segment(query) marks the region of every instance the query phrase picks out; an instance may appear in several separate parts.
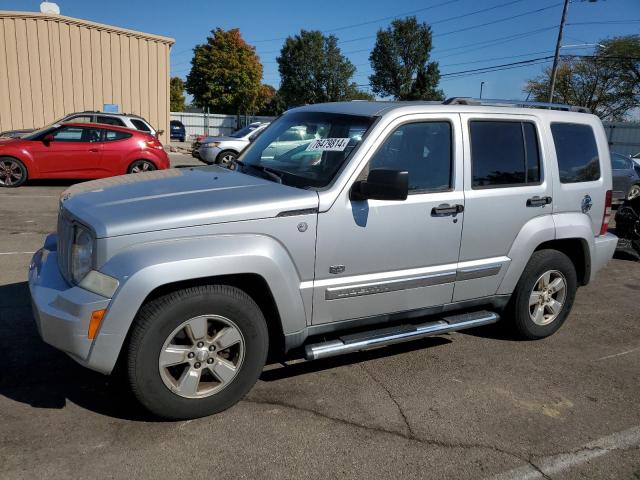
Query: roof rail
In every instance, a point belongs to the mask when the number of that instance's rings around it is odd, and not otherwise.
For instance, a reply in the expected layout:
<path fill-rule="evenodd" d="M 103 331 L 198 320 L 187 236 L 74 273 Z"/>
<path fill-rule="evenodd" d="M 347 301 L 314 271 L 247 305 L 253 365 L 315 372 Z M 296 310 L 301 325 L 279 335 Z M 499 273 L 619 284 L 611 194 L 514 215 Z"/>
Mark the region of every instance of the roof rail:
<path fill-rule="evenodd" d="M 557 110 L 584 113 L 591 113 L 590 109 L 586 107 L 563 104 L 515 100 L 495 99 L 478 99 L 467 97 L 452 97 L 445 100 L 442 104 L 451 105 L 472 105 L 495 106 L 503 106 L 529 108 L 535 108 Z"/>

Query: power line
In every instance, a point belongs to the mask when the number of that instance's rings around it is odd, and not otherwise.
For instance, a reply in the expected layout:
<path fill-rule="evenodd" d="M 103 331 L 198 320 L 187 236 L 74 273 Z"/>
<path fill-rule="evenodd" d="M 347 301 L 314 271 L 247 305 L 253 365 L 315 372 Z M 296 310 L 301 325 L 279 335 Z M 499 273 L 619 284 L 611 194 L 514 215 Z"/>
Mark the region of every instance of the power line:
<path fill-rule="evenodd" d="M 620 20 L 602 21 L 580 22 L 572 22 L 566 24 L 571 26 L 578 25 L 597 25 L 620 24 L 631 24 L 640 23 L 640 19 L 634 19 L 632 20 Z"/>
<path fill-rule="evenodd" d="M 461 0 L 448 0 L 431 6 L 418 9 L 390 16 L 382 17 L 372 20 L 354 24 L 323 30 L 322 33 L 329 33 L 343 30 L 377 23 L 382 21 L 394 19 L 401 17 L 418 13 L 444 6 L 460 1 Z M 287 37 L 277 37 L 279 38 L 264 39 L 251 41 L 250 43 L 261 43 L 286 40 Z"/>

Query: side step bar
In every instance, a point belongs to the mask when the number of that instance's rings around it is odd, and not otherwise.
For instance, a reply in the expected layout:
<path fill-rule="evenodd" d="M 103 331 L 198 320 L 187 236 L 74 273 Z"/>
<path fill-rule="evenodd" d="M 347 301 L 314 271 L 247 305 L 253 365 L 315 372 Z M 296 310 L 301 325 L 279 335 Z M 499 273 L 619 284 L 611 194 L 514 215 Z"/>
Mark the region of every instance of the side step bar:
<path fill-rule="evenodd" d="M 403 325 L 344 335 L 335 340 L 307 345 L 305 349 L 305 358 L 310 361 L 364 350 L 409 341 L 426 337 L 495 323 L 499 320 L 499 315 L 493 312 L 485 311 L 479 311 L 443 317 L 438 320 L 416 325 Z"/>

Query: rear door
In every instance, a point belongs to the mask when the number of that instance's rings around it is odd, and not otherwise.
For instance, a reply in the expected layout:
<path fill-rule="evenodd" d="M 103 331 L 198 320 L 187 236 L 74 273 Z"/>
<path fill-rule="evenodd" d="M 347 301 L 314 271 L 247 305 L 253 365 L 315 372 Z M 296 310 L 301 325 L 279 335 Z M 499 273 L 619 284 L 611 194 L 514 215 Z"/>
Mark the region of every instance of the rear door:
<path fill-rule="evenodd" d="M 127 162 L 128 156 L 136 146 L 130 144 L 133 142 L 130 140 L 134 133 L 125 132 L 117 130 L 102 129 L 102 152 L 100 166 L 101 174 L 104 176 L 126 174 L 129 166 Z"/>
<path fill-rule="evenodd" d="M 504 114 L 462 114 L 463 129 L 466 133 L 465 150 L 465 211 L 458 272 L 453 301 L 469 300 L 494 295 L 510 261 L 508 254 L 514 241 L 525 224 L 535 217 L 552 214 L 552 182 L 544 166 L 544 147 L 539 123 L 535 116 Z"/>
<path fill-rule="evenodd" d="M 612 172 L 613 194 L 613 198 L 617 200 L 623 200 L 626 196 L 632 184 L 636 177 L 631 160 L 621 155 L 616 154 L 612 154 L 611 158 L 612 162 Z"/>

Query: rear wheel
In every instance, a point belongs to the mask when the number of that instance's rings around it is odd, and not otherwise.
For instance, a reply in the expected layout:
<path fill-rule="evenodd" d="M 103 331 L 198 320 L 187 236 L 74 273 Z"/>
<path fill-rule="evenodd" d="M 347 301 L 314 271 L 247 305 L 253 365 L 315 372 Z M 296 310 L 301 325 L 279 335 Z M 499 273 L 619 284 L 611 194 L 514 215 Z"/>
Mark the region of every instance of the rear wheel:
<path fill-rule="evenodd" d="M 265 320 L 258 306 L 246 293 L 234 287 L 215 285 L 206 285 L 173 292 L 146 304 L 139 313 L 133 327 L 127 357 L 129 382 L 137 398 L 152 413 L 167 419 L 185 419 L 201 417 L 223 411 L 238 402 L 256 382 L 265 364 L 268 350 L 268 333 Z"/>
<path fill-rule="evenodd" d="M 237 157 L 237 153 L 229 150 L 220 153 L 216 159 L 216 164 L 225 167 L 229 168 L 235 161 Z"/>
<path fill-rule="evenodd" d="M 627 200 L 632 200 L 640 196 L 640 185 L 636 184 L 631 187 L 629 191 L 627 196 Z"/>
<path fill-rule="evenodd" d="M 128 174 L 137 173 L 142 173 L 151 171 L 156 170 L 155 165 L 151 162 L 147 160 L 137 160 L 131 164 L 128 170 Z"/>
<path fill-rule="evenodd" d="M 22 162 L 12 157 L 0 157 L 0 187 L 14 188 L 23 184 L 27 179 L 27 172 L 26 168 Z"/>
<path fill-rule="evenodd" d="M 574 301 L 577 287 L 577 275 L 572 261 L 564 254 L 556 250 L 549 249 L 534 252 L 521 277 L 512 297 L 509 310 L 517 334 L 526 339 L 537 339 L 547 337 L 559 329 L 569 314 Z"/>

